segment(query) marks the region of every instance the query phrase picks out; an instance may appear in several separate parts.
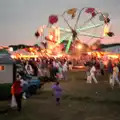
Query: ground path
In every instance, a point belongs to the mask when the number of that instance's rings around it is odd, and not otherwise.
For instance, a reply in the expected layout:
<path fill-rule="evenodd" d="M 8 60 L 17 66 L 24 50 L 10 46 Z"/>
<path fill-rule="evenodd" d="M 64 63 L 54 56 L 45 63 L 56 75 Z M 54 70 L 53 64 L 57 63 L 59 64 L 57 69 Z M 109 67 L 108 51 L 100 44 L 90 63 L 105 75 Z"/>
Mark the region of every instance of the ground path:
<path fill-rule="evenodd" d="M 42 89 L 38 91 L 36 95 L 32 96 L 30 99 L 26 100 L 23 101 L 23 111 L 20 113 L 14 110 L 10 111 L 9 110 L 7 114 L 4 114 L 0 115 L 0 120 L 51 120 L 120 120 L 120 89 L 116 86 L 114 90 L 111 90 L 111 89 L 108 84 L 108 80 L 107 76 L 103 77 L 98 76 L 99 82 L 99 84 L 86 84 L 85 78 L 85 74 L 86 73 L 78 71 L 80 72 L 71 72 L 69 73 L 69 77 L 67 81 L 61 81 L 60 83 L 63 89 L 63 94 L 62 101 L 60 106 L 56 106 L 54 98 L 52 95 L 51 90 L 51 85 L 54 83 L 48 83 L 44 85 Z"/>

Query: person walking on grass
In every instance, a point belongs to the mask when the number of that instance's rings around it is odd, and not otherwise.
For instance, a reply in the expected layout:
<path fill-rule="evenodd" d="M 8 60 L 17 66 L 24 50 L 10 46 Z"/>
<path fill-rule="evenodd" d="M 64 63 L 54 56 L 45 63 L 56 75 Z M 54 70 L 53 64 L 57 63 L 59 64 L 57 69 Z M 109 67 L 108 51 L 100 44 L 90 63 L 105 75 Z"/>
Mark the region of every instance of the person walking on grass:
<path fill-rule="evenodd" d="M 60 103 L 61 98 L 62 94 L 62 89 L 59 84 L 59 82 L 57 82 L 52 86 L 53 94 L 55 97 L 56 101 L 56 105 L 59 105 Z"/>
<path fill-rule="evenodd" d="M 16 100 L 17 106 L 17 110 L 20 112 L 22 108 L 22 104 L 21 106 L 22 100 L 22 91 L 21 80 L 20 75 L 17 75 L 16 78 L 16 80 L 13 84 L 11 88 L 12 94 L 13 95 L 14 95 Z"/>
<path fill-rule="evenodd" d="M 90 75 L 92 81 L 92 78 L 97 85 L 98 82 L 95 76 L 96 69 L 94 64 L 93 64 L 90 70 Z"/>

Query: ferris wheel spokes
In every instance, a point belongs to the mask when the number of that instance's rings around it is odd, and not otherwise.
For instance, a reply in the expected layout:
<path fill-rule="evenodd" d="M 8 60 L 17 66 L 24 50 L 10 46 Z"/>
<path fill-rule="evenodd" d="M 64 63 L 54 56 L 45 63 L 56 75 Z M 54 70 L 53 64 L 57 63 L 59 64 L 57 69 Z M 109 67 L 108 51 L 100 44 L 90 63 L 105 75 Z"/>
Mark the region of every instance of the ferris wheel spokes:
<path fill-rule="evenodd" d="M 72 35 L 69 39 L 68 44 L 67 42 L 67 46 L 65 51 L 67 54 L 69 50 L 72 42 L 73 40 L 72 39 Z"/>
<path fill-rule="evenodd" d="M 60 28 L 60 32 L 61 31 L 69 33 L 71 32 L 71 30 L 67 28 Z"/>
<path fill-rule="evenodd" d="M 76 22 L 74 28 L 75 30 L 77 28 L 78 22 L 80 18 L 80 16 L 82 12 L 85 8 L 86 7 L 82 8 L 79 12 Z"/>
<path fill-rule="evenodd" d="M 88 33 L 84 32 L 80 32 L 79 35 L 82 36 L 87 36 L 93 38 L 102 38 L 100 39 L 104 38 L 98 35 Z"/>
<path fill-rule="evenodd" d="M 81 27 L 76 30 L 78 32 L 88 30 L 94 28 L 95 28 L 103 26 L 103 23 L 99 24 L 98 24 L 85 27 Z"/>

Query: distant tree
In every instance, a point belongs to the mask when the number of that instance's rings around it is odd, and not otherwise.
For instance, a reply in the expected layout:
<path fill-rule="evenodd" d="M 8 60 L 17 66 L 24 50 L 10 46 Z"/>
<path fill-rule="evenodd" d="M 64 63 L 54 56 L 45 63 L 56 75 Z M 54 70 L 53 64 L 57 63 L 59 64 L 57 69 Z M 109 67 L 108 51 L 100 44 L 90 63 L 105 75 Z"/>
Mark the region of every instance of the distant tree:
<path fill-rule="evenodd" d="M 112 44 L 102 44 L 100 45 L 102 49 L 103 48 L 107 48 L 111 47 L 120 46 L 120 43 L 114 43 Z"/>
<path fill-rule="evenodd" d="M 16 45 L 9 45 L 9 47 L 12 47 L 14 51 L 19 50 L 17 49 L 22 49 L 30 47 L 28 45 L 20 44 Z"/>
<path fill-rule="evenodd" d="M 39 45 L 37 44 L 35 44 L 32 46 L 39 47 Z"/>

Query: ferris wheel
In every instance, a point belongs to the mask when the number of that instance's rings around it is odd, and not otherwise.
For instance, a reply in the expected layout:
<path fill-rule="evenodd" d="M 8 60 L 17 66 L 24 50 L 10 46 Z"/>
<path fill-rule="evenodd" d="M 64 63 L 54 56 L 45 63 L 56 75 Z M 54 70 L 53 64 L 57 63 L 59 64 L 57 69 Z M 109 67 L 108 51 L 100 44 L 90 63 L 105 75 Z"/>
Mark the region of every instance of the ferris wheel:
<path fill-rule="evenodd" d="M 109 15 L 108 13 L 103 13 L 100 11 L 94 8 L 89 7 L 85 7 L 81 9 L 75 8 L 69 9 L 63 12 L 62 14 L 58 15 L 50 15 L 48 21 L 49 22 L 45 29 L 53 29 L 59 26 L 59 32 L 58 32 L 60 37 L 56 40 L 53 42 L 55 42 L 54 47 L 57 46 L 62 43 L 65 42 L 67 43 L 65 49 L 66 53 L 68 53 L 70 48 L 73 43 L 77 41 L 82 44 L 82 42 L 86 42 L 88 44 L 93 38 L 102 39 L 106 36 L 112 37 L 114 34 L 115 33 L 111 32 L 111 24 L 110 20 Z M 38 31 L 36 33 L 37 37 L 38 36 L 42 33 Z M 43 34 L 44 36 L 44 31 Z M 48 40 L 50 39 L 45 39 Z"/>

